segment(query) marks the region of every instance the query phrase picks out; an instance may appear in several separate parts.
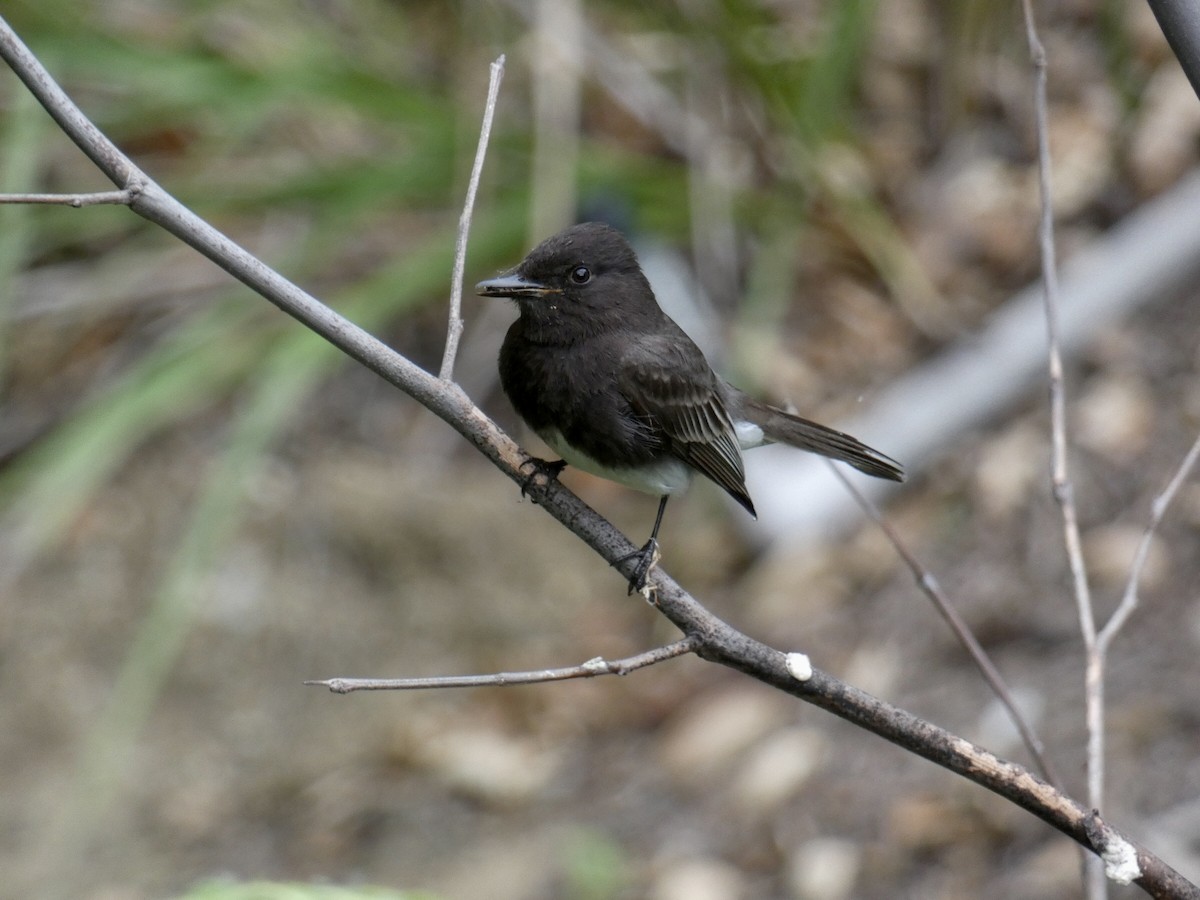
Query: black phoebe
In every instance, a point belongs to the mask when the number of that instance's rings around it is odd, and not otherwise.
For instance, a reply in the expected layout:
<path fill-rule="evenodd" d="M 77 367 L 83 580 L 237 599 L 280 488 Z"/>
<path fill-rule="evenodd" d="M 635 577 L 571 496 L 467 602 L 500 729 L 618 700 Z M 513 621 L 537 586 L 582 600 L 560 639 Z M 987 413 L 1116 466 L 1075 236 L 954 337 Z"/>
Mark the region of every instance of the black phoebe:
<path fill-rule="evenodd" d="M 500 352 L 499 369 L 502 386 L 520 416 L 564 461 L 543 465 L 551 476 L 567 464 L 662 498 L 651 536 L 642 551 L 629 591 L 642 588 L 657 556 L 657 535 L 669 495 L 686 489 L 696 471 L 713 480 L 754 516 L 754 507 L 745 485 L 741 449 L 776 441 L 848 463 L 867 474 L 896 481 L 904 480 L 900 465 L 850 436 L 754 400 L 715 375 L 699 348 L 661 309 L 628 241 L 611 226 L 594 222 L 574 226 L 540 243 L 514 270 L 476 285 L 479 295 L 513 298 L 520 314 L 507 333 Z"/>

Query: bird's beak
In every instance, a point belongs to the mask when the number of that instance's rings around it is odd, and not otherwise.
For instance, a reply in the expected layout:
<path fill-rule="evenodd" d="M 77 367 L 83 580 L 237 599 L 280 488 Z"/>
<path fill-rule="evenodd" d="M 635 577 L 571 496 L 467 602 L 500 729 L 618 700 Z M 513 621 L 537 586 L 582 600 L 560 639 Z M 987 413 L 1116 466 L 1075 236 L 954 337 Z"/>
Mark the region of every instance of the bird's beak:
<path fill-rule="evenodd" d="M 493 279 L 486 280 L 478 283 L 475 288 L 478 295 L 489 297 L 529 298 L 539 298 L 548 294 L 561 293 L 559 289 L 549 287 L 539 282 L 528 279 L 515 272 L 511 272 Z"/>

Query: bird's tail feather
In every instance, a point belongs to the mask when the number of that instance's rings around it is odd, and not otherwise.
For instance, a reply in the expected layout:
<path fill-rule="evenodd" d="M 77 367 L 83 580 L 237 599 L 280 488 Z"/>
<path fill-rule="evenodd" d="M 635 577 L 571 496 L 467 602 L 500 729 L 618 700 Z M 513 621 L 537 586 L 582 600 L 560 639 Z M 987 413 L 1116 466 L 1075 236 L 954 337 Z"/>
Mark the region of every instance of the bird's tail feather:
<path fill-rule="evenodd" d="M 767 440 L 779 442 L 833 459 L 842 461 L 869 475 L 899 482 L 904 480 L 903 468 L 894 460 L 868 446 L 850 435 L 791 414 L 743 395 L 740 412 L 744 418 L 761 428 Z"/>

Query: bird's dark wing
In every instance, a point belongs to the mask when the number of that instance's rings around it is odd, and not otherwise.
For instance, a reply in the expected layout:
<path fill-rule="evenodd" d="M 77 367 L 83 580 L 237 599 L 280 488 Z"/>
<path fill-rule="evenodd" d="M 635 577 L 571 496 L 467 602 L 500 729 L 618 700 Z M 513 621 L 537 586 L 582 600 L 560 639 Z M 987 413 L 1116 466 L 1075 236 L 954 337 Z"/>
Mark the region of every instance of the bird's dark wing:
<path fill-rule="evenodd" d="M 681 332 L 669 335 L 641 335 L 624 349 L 618 375 L 619 387 L 635 414 L 664 436 L 670 452 L 719 485 L 753 515 L 755 511 L 745 485 L 744 469 L 733 423 L 719 392 L 719 383 L 700 350 Z"/>

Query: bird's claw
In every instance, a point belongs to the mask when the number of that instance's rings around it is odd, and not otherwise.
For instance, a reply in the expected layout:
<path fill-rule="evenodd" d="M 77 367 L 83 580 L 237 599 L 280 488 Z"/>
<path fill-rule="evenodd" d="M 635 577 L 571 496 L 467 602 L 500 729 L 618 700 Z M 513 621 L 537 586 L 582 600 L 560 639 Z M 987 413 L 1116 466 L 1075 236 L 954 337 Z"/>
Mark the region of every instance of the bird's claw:
<path fill-rule="evenodd" d="M 661 558 L 658 541 L 652 537 L 641 549 L 621 557 L 612 564 L 617 565 L 635 558 L 637 562 L 629 579 L 627 595 L 631 595 L 636 591 L 643 594 L 649 601 L 649 592 L 652 588 L 648 581 L 649 575 Z"/>
<path fill-rule="evenodd" d="M 564 460 L 549 461 L 535 457 L 530 457 L 521 463 L 520 468 L 530 467 L 532 470 L 521 484 L 521 497 L 525 497 L 534 483 L 538 475 L 544 476 L 547 482 L 555 480 L 568 463 Z"/>

